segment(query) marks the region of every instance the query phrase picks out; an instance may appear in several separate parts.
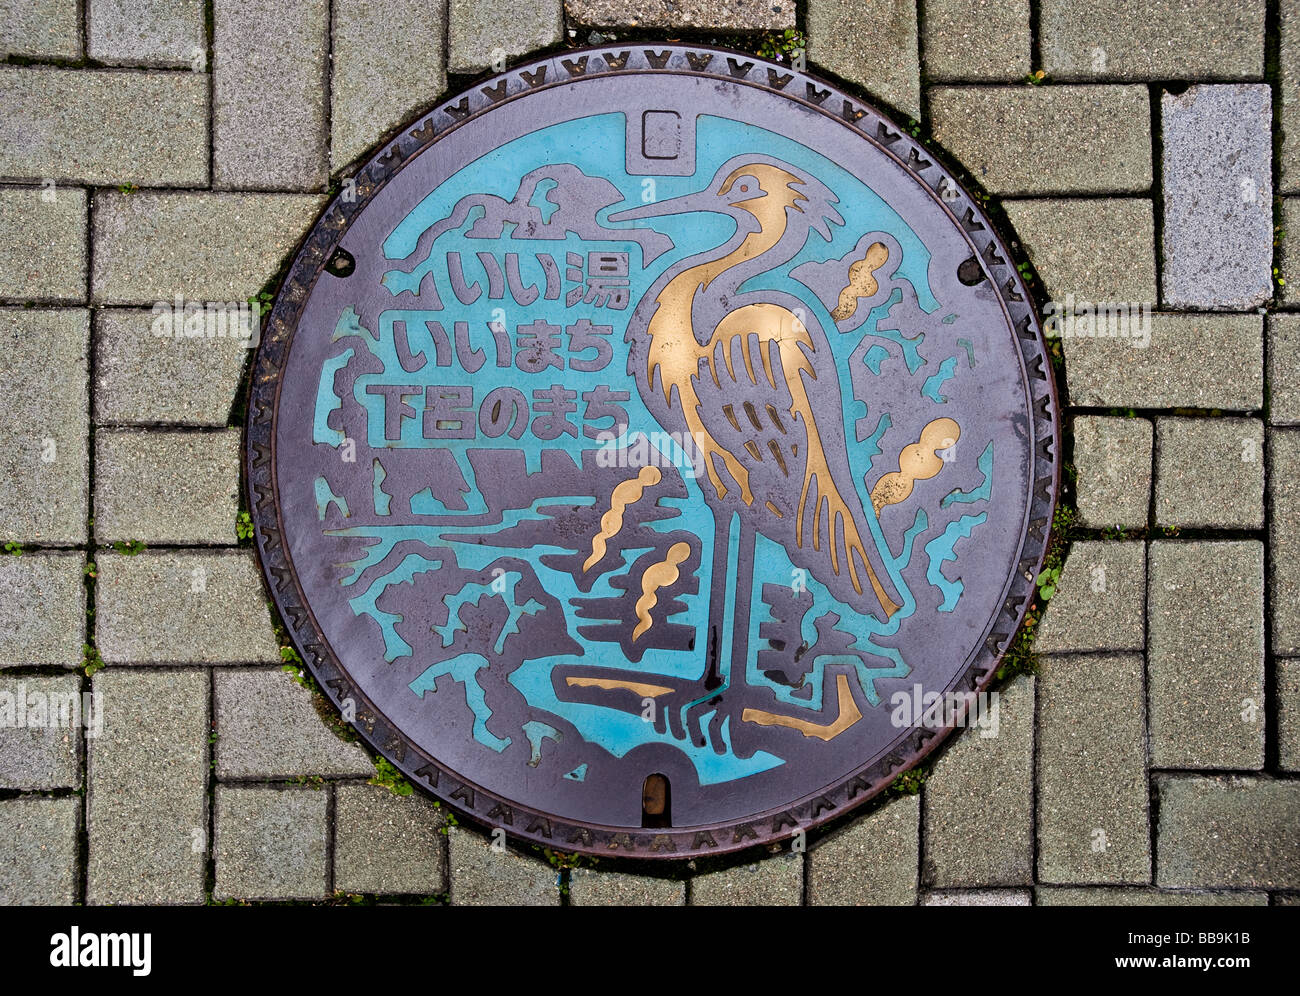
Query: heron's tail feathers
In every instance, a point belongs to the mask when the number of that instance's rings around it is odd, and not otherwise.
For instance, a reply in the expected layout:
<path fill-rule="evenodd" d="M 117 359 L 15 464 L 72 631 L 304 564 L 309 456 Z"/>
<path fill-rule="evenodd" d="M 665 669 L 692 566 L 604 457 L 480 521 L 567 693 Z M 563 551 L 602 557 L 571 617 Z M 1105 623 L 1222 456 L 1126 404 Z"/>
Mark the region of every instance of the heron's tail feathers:
<path fill-rule="evenodd" d="M 814 551 L 829 553 L 832 571 L 837 577 L 846 571 L 856 593 L 863 594 L 863 586 L 858 564 L 859 560 L 872 590 L 887 619 L 901 607 L 888 594 L 871 565 L 864 542 L 850 507 L 842 497 L 828 473 L 820 474 L 810 466 L 805 478 L 796 521 L 796 545 L 805 548 L 804 527 L 809 506 L 812 510 L 811 545 Z M 824 491 L 822 485 L 823 477 L 826 483 Z"/>

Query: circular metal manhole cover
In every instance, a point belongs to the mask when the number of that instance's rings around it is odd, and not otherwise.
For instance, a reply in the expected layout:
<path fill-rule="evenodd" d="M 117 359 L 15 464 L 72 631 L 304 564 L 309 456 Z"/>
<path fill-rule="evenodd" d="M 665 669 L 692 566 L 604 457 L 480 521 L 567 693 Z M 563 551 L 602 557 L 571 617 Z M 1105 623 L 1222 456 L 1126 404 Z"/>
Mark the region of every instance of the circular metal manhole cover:
<path fill-rule="evenodd" d="M 921 146 L 864 103 L 815 78 L 733 52 L 681 46 L 633 46 L 562 53 L 481 83 L 408 128 L 347 183 L 310 234 L 278 297 L 255 362 L 247 440 L 247 473 L 261 559 L 287 626 L 323 688 L 374 745 L 414 781 L 481 822 L 559 849 L 663 857 L 718 853 L 789 836 L 866 800 L 937 745 L 951 716 L 923 708 L 984 689 L 1021 619 L 1046 540 L 1056 488 L 1056 403 L 1039 328 L 1009 256 L 977 205 Z"/>

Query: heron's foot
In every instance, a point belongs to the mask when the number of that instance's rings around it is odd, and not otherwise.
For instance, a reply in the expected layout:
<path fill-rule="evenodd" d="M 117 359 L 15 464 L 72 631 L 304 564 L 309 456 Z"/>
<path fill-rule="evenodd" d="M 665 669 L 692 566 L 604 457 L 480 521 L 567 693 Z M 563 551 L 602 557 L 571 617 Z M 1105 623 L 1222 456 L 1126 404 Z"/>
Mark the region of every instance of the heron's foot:
<path fill-rule="evenodd" d="M 711 693 L 700 683 L 657 698 L 654 722 L 656 731 L 683 742 L 688 742 L 698 747 L 710 747 L 719 755 L 727 753 L 727 746 L 722 734 L 722 725 L 727 715 L 721 707 L 724 688 Z"/>

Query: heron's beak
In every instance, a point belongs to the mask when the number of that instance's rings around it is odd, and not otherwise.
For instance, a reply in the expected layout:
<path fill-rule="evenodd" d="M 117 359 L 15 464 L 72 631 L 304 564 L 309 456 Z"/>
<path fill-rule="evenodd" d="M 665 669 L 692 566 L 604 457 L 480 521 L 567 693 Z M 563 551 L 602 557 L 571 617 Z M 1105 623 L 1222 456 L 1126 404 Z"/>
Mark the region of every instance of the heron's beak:
<path fill-rule="evenodd" d="M 716 212 L 721 211 L 718 198 L 711 191 L 702 191 L 684 195 L 664 201 L 648 203 L 642 206 L 617 212 L 608 216 L 608 221 L 615 224 L 623 222 L 700 211 Z"/>

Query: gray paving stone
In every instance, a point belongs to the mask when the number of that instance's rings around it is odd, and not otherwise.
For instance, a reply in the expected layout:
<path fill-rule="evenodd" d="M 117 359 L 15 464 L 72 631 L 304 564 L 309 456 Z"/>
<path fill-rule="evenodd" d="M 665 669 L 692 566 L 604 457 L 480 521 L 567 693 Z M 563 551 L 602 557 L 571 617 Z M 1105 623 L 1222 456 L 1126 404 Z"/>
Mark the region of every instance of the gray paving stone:
<path fill-rule="evenodd" d="M 153 664 L 194 662 L 212 664 L 280 662 L 279 650 L 270 621 L 262 580 L 250 552 L 143 552 L 133 557 L 104 550 L 97 555 L 98 577 L 96 588 L 96 643 L 105 661 L 110 663 Z"/>
<path fill-rule="evenodd" d="M 1045 887 L 1036 890 L 1037 905 L 1050 906 L 1268 906 L 1268 894 L 1263 892 L 1174 891 L 1137 888 L 1091 888 Z"/>
<path fill-rule="evenodd" d="M 1065 79 L 1167 80 L 1172 79 L 1260 79 L 1264 74 L 1265 0 L 1152 0 L 1138 5 L 1110 0 L 1080 3 L 1069 0 L 1042 0 L 1039 17 L 1043 65 L 1050 77 Z"/>
<path fill-rule="evenodd" d="M 1269 506 L 1270 514 L 1269 540 L 1270 558 L 1269 596 L 1272 613 L 1272 652 L 1279 655 L 1300 655 L 1300 531 L 1295 528 L 1300 519 L 1300 429 L 1270 430 Z"/>
<path fill-rule="evenodd" d="M 0 187 L 0 298 L 27 301 L 54 302 L 85 302 L 87 288 L 86 267 L 87 207 L 85 191 L 77 188 L 46 188 Z"/>
<path fill-rule="evenodd" d="M 880 809 L 817 845 L 808 852 L 807 900 L 809 905 L 916 905 L 917 887 L 920 801 L 918 796 L 905 796 L 892 800 Z"/>
<path fill-rule="evenodd" d="M 1290 306 L 1300 305 L 1300 197 L 1287 197 L 1282 199 L 1282 224 L 1285 234 L 1277 248 L 1276 268 L 1286 283 L 1278 288 L 1277 295 L 1284 304 Z"/>
<path fill-rule="evenodd" d="M 1003 204 L 1009 220 L 1034 265 L 1048 295 L 1056 302 L 1058 309 L 1073 309 L 1104 303 L 1144 303 L 1153 309 L 1157 296 L 1152 202 L 1144 198 L 1071 200 L 1051 199 L 1008 201 Z"/>
<path fill-rule="evenodd" d="M 801 855 L 785 853 L 748 865 L 742 865 L 693 877 L 690 886 L 690 905 L 695 906 L 797 906 L 802 904 L 804 880 L 804 861 Z"/>
<path fill-rule="evenodd" d="M 81 43 L 79 3 L 75 0 L 0 0 L 0 58 L 12 55 L 30 58 L 75 60 L 81 58 Z"/>
<path fill-rule="evenodd" d="M 1209 407 L 1234 410 L 1255 410 L 1263 406 L 1263 315 L 1150 314 L 1149 343 L 1142 349 L 1140 339 L 1066 337 L 1063 341 L 1071 403 L 1077 406 L 1166 408 L 1171 407 Z"/>
<path fill-rule="evenodd" d="M 1264 423 L 1256 419 L 1159 417 L 1156 421 L 1155 500 L 1155 525 L 1226 528 L 1258 528 L 1264 525 Z"/>
<path fill-rule="evenodd" d="M 1300 313 L 1275 313 L 1268 316 L 1268 360 L 1269 422 L 1273 425 L 1300 425 Z"/>
<path fill-rule="evenodd" d="M 213 186 L 218 188 L 314 190 L 325 188 L 328 173 L 327 88 L 329 29 L 329 5 L 327 0 L 214 0 L 213 123 Z"/>
<path fill-rule="evenodd" d="M 1033 765 L 1034 679 L 1020 676 L 997 693 L 997 723 L 986 731 L 974 728 L 961 731 L 930 774 L 923 789 L 924 833 L 922 881 L 938 888 L 1029 885 L 1033 882 Z"/>
<path fill-rule="evenodd" d="M 571 871 L 569 890 L 570 906 L 681 906 L 685 904 L 685 885 L 683 881 L 582 868 Z"/>
<path fill-rule="evenodd" d="M 1181 94 L 1162 93 L 1161 114 L 1163 145 L 1163 292 L 1165 304 L 1172 308 L 1249 310 L 1272 298 L 1271 270 L 1273 229 L 1271 88 L 1266 84 L 1194 85 Z"/>
<path fill-rule="evenodd" d="M 885 0 L 867 5 L 848 0 L 808 0 L 806 18 L 808 36 L 807 57 L 813 65 L 830 71 L 866 89 L 872 96 L 887 102 L 913 119 L 920 119 L 920 76 L 916 0 Z"/>
<path fill-rule="evenodd" d="M 0 672 L 0 788 L 33 791 L 79 787 L 81 778 L 80 752 L 83 724 L 83 704 L 80 675 L 47 676 L 29 675 L 18 677 Z M 92 734 L 98 718 L 93 709 L 84 722 Z"/>
<path fill-rule="evenodd" d="M 0 119 L 0 178 L 39 181 L 47 178 L 99 185 L 202 186 L 208 183 L 207 115 L 208 88 L 206 75 L 189 72 L 140 72 L 0 66 L 0 104 L 7 111 Z"/>
<path fill-rule="evenodd" d="M 83 569 L 86 559 L 82 553 L 28 553 L 21 556 L 0 556 L 0 666 L 24 666 L 28 665 L 73 667 L 81 665 L 86 603 Z"/>
<path fill-rule="evenodd" d="M 239 486 L 240 429 L 229 429 L 216 432 L 168 432 L 145 430 L 100 429 L 96 433 L 95 537 L 98 543 L 137 540 L 153 543 L 234 544 Z"/>
<path fill-rule="evenodd" d="M 1208 888 L 1220 887 L 1271 889 L 1300 887 L 1300 782 L 1234 777 L 1165 776 L 1156 780 L 1159 793 L 1160 815 L 1156 850 L 1158 857 L 1157 884 L 1163 887 Z"/>
<path fill-rule="evenodd" d="M 446 86 L 443 42 L 445 0 L 430 5 L 426 0 L 336 0 L 333 6 L 331 101 L 331 164 L 336 171 L 359 156 L 391 128 L 413 116 L 416 111 L 431 104 Z"/>
<path fill-rule="evenodd" d="M 1012 889 L 995 889 L 993 890 L 977 890 L 931 891 L 922 894 L 920 905 L 926 906 L 1032 906 L 1030 892 L 1026 890 Z"/>
<path fill-rule="evenodd" d="M 204 897 L 208 823 L 207 793 L 209 712 L 207 671 L 195 667 L 162 672 L 109 669 L 95 674 L 92 688 L 103 696 L 104 728 L 100 736 L 88 740 L 88 838 L 87 901 L 93 904 L 200 903 Z"/>
<path fill-rule="evenodd" d="M 1300 771 L 1300 658 L 1277 658 L 1274 664 L 1278 722 L 1278 767 L 1285 771 Z"/>
<path fill-rule="evenodd" d="M 561 41 L 563 32 L 563 0 L 503 0 L 489 5 L 473 0 L 448 0 L 448 71 L 455 73 L 478 72 L 489 68 L 495 59 L 512 60 L 535 49 L 553 45 Z"/>
<path fill-rule="evenodd" d="M 217 728 L 216 771 L 220 779 L 243 778 L 286 779 L 308 775 L 331 776 L 369 776 L 375 772 L 371 760 L 358 743 L 347 743 L 335 735 L 317 712 L 312 693 L 279 669 L 231 669 L 215 674 L 215 715 Z"/>
<path fill-rule="evenodd" d="M 922 58 L 927 79 L 937 81 L 1021 81 L 1031 70 L 1030 3 L 1026 0 L 926 0 L 922 25 Z"/>
<path fill-rule="evenodd" d="M 1077 473 L 1076 496 L 1080 525 L 1091 528 L 1144 528 L 1147 523 L 1152 480 L 1154 428 L 1148 419 L 1081 415 L 1074 418 L 1074 460 Z"/>
<path fill-rule="evenodd" d="M 216 879 L 213 899 L 320 899 L 327 894 L 327 836 L 328 790 L 319 789 L 246 788 L 218 785 L 216 790 L 215 839 Z"/>
<path fill-rule="evenodd" d="M 1149 555 L 1148 682 L 1151 763 L 1154 768 L 1212 768 L 1257 769 L 1263 766 L 1265 715 L 1263 591 L 1264 583 L 1263 544 L 1255 540 L 1201 542 L 1166 540 L 1152 542 Z"/>
<path fill-rule="evenodd" d="M 934 138 L 991 193 L 1002 195 L 1042 195 L 1064 193 L 1116 193 L 1147 192 L 1152 182 L 1149 99 L 1145 86 L 1106 85 L 1102 86 L 978 87 L 936 87 L 930 90 L 930 115 Z"/>
<path fill-rule="evenodd" d="M 74 797 L 52 798 L 28 797 L 0 800 L 0 906 L 35 905 L 70 905 L 76 901 L 76 878 L 77 842 L 82 800 Z"/>
<path fill-rule="evenodd" d="M 157 302 L 171 304 L 177 294 L 192 302 L 244 302 L 261 288 L 304 235 L 324 202 L 323 198 L 296 194 L 178 193 L 121 193 L 110 191 L 97 195 L 93 214 L 94 262 L 92 273 L 92 296 L 97 303 L 151 305 Z"/>
<path fill-rule="evenodd" d="M 88 496 L 88 377 L 89 317 L 85 310 L 0 309 L 0 383 L 4 384 L 6 418 L 12 430 L 0 456 L 0 541 L 20 541 L 53 544 L 84 542 L 87 534 Z"/>
<path fill-rule="evenodd" d="M 453 827 L 448 830 L 451 901 L 454 906 L 550 906 L 559 904 L 560 898 L 557 872 L 539 860 L 517 854 L 509 850 L 496 852 L 482 836 L 461 828 Z"/>
<path fill-rule="evenodd" d="M 1280 173 L 1279 186 L 1282 193 L 1300 193 L 1300 0 L 1280 0 L 1280 76 L 1281 114 Z"/>
<path fill-rule="evenodd" d="M 446 893 L 445 837 L 439 832 L 443 822 L 439 810 L 423 795 L 396 796 L 386 788 L 364 784 L 343 784 L 336 788 L 335 821 L 334 880 L 335 890 L 349 893 L 434 895 Z"/>
<path fill-rule="evenodd" d="M 1088 655 L 1045 657 L 1038 679 L 1039 712 L 1037 770 L 1038 882 L 1063 884 L 1150 883 L 1151 875 L 1142 656 L 1136 655 Z"/>
<path fill-rule="evenodd" d="M 176 424 L 213 427 L 226 426 L 250 351 L 244 341 L 232 335 L 208 337 L 161 337 L 154 334 L 153 324 L 157 316 L 149 309 L 100 309 L 94 315 L 96 387 L 94 394 L 94 416 L 97 423 L 132 424 Z"/>
<path fill-rule="evenodd" d="M 1072 546 L 1055 592 L 1035 633 L 1034 650 L 1039 653 L 1109 650 L 1142 650 L 1145 644 L 1144 619 L 1146 576 L 1144 543 L 1129 541 L 1075 541 Z"/>
<path fill-rule="evenodd" d="M 708 28 L 753 30 L 790 28 L 796 25 L 796 5 L 794 0 L 728 0 L 725 6 L 709 0 L 643 0 L 630 4 L 622 0 L 565 0 L 564 8 L 570 22 L 600 28 Z M 588 36 L 581 32 L 578 39 L 585 43 Z"/>
<path fill-rule="evenodd" d="M 184 66 L 199 71 L 205 70 L 207 45 L 203 0 L 87 0 L 87 44 L 90 57 L 106 64 Z"/>

